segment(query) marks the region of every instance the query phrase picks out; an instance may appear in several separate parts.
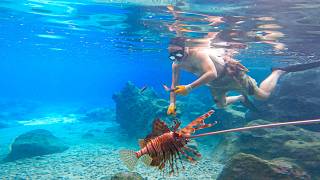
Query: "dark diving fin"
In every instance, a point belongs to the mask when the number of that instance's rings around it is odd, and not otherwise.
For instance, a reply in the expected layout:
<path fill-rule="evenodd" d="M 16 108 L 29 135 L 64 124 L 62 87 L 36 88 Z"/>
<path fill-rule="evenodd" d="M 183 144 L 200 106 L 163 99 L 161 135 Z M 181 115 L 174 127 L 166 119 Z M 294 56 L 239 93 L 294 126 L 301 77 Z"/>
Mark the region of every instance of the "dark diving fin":
<path fill-rule="evenodd" d="M 272 71 L 277 70 L 282 70 L 288 72 L 295 72 L 302 71 L 314 68 L 320 67 L 320 61 L 317 61 L 313 62 L 302 64 L 291 65 L 286 67 L 276 67 L 272 68 Z"/>

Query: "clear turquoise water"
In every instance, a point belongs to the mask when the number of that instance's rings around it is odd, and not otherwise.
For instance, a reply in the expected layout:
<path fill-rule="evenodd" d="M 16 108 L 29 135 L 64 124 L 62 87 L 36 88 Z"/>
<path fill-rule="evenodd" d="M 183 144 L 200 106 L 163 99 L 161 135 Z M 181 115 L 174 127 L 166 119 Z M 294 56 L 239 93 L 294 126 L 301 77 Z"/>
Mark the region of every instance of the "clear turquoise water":
<path fill-rule="evenodd" d="M 233 40 L 248 45 L 236 57 L 250 70 L 250 74 L 259 82 L 265 78 L 272 66 L 300 63 L 316 60 L 319 56 L 319 19 L 318 1 L 288 0 L 270 1 L 266 0 L 226 1 L 205 0 L 195 1 L 181 1 L 177 0 L 157 1 L 130 0 L 117 1 L 83 0 L 79 1 L 49 0 L 22 0 L 18 1 L 2 0 L 0 4 L 0 93 L 1 121 L 13 125 L 8 128 L 0 129 L 0 158 L 8 153 L 10 145 L 19 134 L 34 129 L 42 128 L 50 130 L 57 136 L 63 138 L 76 149 L 69 154 L 70 162 L 60 162 L 58 156 L 49 161 L 37 162 L 44 174 L 24 171 L 37 168 L 30 162 L 22 162 L 15 168 L 15 164 L 5 164 L 6 172 L 1 174 L 4 178 L 56 179 L 57 172 L 63 178 L 76 179 L 80 177 L 87 179 L 97 179 L 111 174 L 109 173 L 125 171 L 125 167 L 120 164 L 116 154 L 107 154 L 127 146 L 137 147 L 133 141 L 126 139 L 112 118 L 106 122 L 85 123 L 77 121 L 82 111 L 102 107 L 114 109 L 115 105 L 111 95 L 121 90 L 127 81 L 131 81 L 138 87 L 148 86 L 153 88 L 164 98 L 168 99 L 162 88 L 161 83 L 171 84 L 171 63 L 168 59 L 167 47 L 170 38 L 177 36 L 175 32 L 169 30 L 169 26 L 177 23 L 189 31 L 183 35 L 190 38 L 202 38 L 210 32 L 223 32 L 225 41 Z M 101 153 L 108 158 L 101 161 L 105 163 L 112 162 L 115 168 L 110 165 L 108 170 L 103 171 L 97 167 L 88 170 L 84 168 L 87 161 L 95 164 L 88 159 L 82 159 L 81 173 L 60 173 L 60 170 L 73 164 L 72 156 L 83 151 L 86 145 L 99 155 L 99 148 L 104 148 Z M 83 140 L 80 135 L 91 129 L 103 130 L 110 128 L 108 133 L 97 133 L 95 140 Z M 212 25 L 202 19 L 208 16 L 219 16 L 225 18 L 225 23 Z M 166 7 L 171 4 L 182 13 L 180 19 L 175 19 Z M 204 154 L 216 145 L 216 140 L 209 144 L 202 143 Z M 189 82 L 196 77 L 184 72 L 182 82 Z M 268 39 L 260 34 L 275 32 L 279 37 Z M 60 165 L 57 171 L 45 165 L 55 162 Z M 211 173 L 210 177 L 214 176 L 220 171 L 217 165 L 217 170 Z M 231 32 L 236 33 L 235 37 L 229 36 Z M 95 162 L 100 162 L 97 154 Z M 90 172 L 98 176 L 89 176 Z M 196 172 L 190 172 L 196 177 Z M 148 170 L 143 175 L 147 176 Z"/>

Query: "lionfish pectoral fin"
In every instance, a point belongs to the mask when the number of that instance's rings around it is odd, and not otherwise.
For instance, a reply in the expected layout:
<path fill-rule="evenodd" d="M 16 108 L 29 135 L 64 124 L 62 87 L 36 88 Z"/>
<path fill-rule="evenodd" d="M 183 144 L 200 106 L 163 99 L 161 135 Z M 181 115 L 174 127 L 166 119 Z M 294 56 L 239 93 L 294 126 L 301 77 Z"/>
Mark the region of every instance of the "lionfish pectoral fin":
<path fill-rule="evenodd" d="M 210 127 L 215 124 L 207 124 L 203 121 L 211 116 L 214 112 L 215 111 L 211 110 L 201 116 L 197 118 L 190 123 L 184 128 L 181 129 L 178 133 L 181 135 L 185 136 L 189 136 L 194 133 L 195 133 L 196 130 L 202 129 Z"/>
<path fill-rule="evenodd" d="M 146 147 L 145 146 L 146 144 L 144 139 L 139 139 L 138 141 L 140 148 Z"/>
<path fill-rule="evenodd" d="M 121 159 L 126 166 L 130 171 L 134 170 L 135 167 L 138 161 L 138 159 L 135 152 L 131 150 L 121 150 L 119 151 L 120 157 Z"/>
<path fill-rule="evenodd" d="M 140 157 L 142 158 L 140 158 L 143 163 L 147 166 L 150 166 L 152 162 L 153 159 L 148 155 L 146 154 L 142 156 Z"/>

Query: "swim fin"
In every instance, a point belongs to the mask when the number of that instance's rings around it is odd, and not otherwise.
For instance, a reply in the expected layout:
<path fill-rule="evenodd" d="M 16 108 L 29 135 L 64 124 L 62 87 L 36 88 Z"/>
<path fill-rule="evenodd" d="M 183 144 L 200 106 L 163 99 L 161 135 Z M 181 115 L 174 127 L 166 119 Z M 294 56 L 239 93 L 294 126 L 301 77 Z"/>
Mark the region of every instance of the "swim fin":
<path fill-rule="evenodd" d="M 288 72 L 295 72 L 302 71 L 318 67 L 320 67 L 320 61 L 314 61 L 316 62 L 312 62 L 304 64 L 298 64 L 285 67 L 278 67 L 272 68 L 272 71 L 277 70 L 282 70 Z"/>
<path fill-rule="evenodd" d="M 241 100 L 240 102 L 241 104 L 250 110 L 254 112 L 260 112 L 260 111 L 251 101 L 248 96 L 244 95 L 243 94 L 244 99 L 243 103 Z"/>

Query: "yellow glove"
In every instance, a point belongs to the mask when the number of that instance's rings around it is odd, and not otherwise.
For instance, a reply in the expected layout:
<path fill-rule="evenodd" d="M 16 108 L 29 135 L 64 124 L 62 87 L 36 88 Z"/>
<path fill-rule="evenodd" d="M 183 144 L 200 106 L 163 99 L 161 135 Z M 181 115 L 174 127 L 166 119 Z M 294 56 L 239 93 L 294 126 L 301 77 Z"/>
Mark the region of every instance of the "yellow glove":
<path fill-rule="evenodd" d="M 176 86 L 174 90 L 174 93 L 183 95 L 187 95 L 192 89 L 191 85 L 183 85 L 179 86 Z"/>
<path fill-rule="evenodd" d="M 171 115 L 175 116 L 176 114 L 176 107 L 174 103 L 170 103 L 170 104 L 167 111 L 167 115 Z"/>

